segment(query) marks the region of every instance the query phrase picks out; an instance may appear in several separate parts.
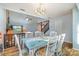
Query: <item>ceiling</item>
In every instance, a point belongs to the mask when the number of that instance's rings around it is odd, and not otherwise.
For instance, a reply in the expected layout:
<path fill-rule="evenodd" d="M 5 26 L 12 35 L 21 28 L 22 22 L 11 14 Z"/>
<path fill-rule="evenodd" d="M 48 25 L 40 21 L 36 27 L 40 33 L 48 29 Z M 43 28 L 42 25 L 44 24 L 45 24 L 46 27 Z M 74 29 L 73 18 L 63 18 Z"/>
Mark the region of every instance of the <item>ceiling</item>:
<path fill-rule="evenodd" d="M 74 3 L 42 3 L 42 7 L 46 9 L 46 15 L 47 13 L 46 17 L 54 18 L 55 17 L 69 13 L 71 10 L 75 5 Z M 23 11 L 19 9 L 24 9 L 24 12 L 27 13 L 34 15 L 35 15 L 39 16 L 35 13 L 35 8 L 38 7 L 39 4 L 37 3 L 0 3 L 0 6 L 2 6 L 9 9 L 17 10 L 21 11 Z M 43 15 L 42 14 L 42 16 L 43 16 Z"/>

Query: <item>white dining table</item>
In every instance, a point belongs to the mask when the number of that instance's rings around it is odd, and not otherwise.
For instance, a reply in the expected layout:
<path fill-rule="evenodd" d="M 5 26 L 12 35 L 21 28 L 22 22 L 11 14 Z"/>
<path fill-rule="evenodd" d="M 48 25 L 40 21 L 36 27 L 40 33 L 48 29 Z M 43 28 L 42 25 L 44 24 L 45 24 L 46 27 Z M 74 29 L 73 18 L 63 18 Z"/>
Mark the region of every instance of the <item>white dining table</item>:
<path fill-rule="evenodd" d="M 54 40 L 50 43 L 55 43 L 56 40 L 52 38 L 54 37 L 52 37 L 48 36 L 46 37 L 39 37 L 27 38 L 23 38 L 22 40 L 24 45 L 28 48 L 29 52 L 29 53 L 30 56 L 34 56 L 35 51 L 38 49 L 47 45 L 50 39 Z"/>

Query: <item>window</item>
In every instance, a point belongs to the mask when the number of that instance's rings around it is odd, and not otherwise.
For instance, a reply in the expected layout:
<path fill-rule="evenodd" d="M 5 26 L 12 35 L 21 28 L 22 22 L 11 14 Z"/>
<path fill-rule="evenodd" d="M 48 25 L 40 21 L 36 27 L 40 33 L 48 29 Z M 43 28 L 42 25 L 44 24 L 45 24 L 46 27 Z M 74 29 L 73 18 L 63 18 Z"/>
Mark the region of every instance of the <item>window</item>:
<path fill-rule="evenodd" d="M 77 42 L 79 45 L 79 24 L 77 27 Z"/>

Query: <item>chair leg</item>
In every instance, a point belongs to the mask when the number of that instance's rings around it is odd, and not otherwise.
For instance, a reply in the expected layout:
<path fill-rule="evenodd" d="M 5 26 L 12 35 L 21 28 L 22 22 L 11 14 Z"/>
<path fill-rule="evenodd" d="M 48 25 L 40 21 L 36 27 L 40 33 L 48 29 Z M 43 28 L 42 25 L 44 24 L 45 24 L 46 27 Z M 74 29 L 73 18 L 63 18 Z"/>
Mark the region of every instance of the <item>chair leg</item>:
<path fill-rule="evenodd" d="M 55 55 L 56 56 L 63 56 L 63 52 L 61 50 L 60 52 L 56 52 Z"/>

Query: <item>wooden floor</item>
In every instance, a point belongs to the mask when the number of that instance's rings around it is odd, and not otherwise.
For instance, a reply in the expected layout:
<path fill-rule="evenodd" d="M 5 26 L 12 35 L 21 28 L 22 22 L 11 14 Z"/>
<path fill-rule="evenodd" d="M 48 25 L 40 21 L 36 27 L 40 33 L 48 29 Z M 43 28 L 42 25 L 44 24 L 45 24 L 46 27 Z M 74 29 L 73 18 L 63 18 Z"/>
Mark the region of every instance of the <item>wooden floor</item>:
<path fill-rule="evenodd" d="M 3 53 L 1 54 L 4 56 L 17 56 L 19 53 L 18 49 L 16 47 L 13 47 L 5 49 Z"/>
<path fill-rule="evenodd" d="M 63 53 L 67 56 L 79 56 L 79 51 L 72 49 L 72 44 L 70 43 L 64 42 L 63 47 Z M 4 56 L 18 56 L 19 54 L 18 49 L 15 47 L 11 47 L 13 48 L 9 48 L 5 49 L 3 53 L 1 54 Z M 44 48 L 43 47 L 41 50 L 40 48 L 40 53 L 45 54 L 43 53 L 44 51 L 43 52 Z"/>
<path fill-rule="evenodd" d="M 78 50 L 74 50 L 72 47 L 72 43 L 66 43 L 65 41 L 63 48 L 63 53 L 67 56 L 79 56 L 79 51 Z"/>

